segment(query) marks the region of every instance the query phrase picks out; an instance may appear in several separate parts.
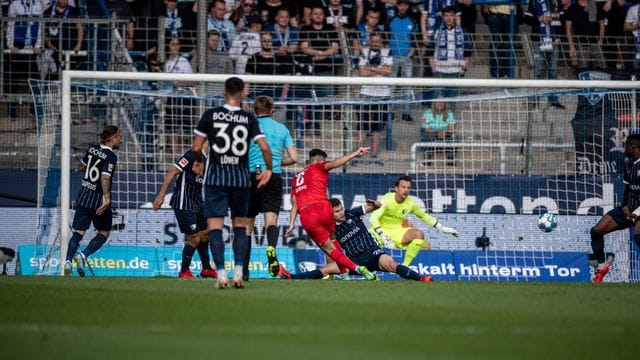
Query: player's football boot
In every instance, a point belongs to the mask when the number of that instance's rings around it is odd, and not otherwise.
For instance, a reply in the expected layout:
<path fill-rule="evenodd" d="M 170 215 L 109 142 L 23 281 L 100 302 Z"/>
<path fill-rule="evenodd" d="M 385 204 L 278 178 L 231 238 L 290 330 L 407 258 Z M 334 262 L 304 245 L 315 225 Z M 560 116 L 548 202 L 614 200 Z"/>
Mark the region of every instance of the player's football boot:
<path fill-rule="evenodd" d="M 268 246 L 266 251 L 267 251 L 268 266 L 270 277 L 274 277 L 278 276 L 279 268 L 279 263 L 277 259 L 276 253 L 276 249 L 272 246 Z"/>
<path fill-rule="evenodd" d="M 594 275 L 593 283 L 600 283 L 602 282 L 604 277 L 606 276 L 609 271 L 611 267 L 611 263 L 605 262 L 604 266 L 602 268 L 598 267 L 595 272 L 595 277 Z"/>
<path fill-rule="evenodd" d="M 244 286 L 243 271 L 241 267 L 240 268 L 236 267 L 233 274 L 232 281 L 233 287 L 238 288 L 243 288 Z"/>
<path fill-rule="evenodd" d="M 432 282 L 433 280 L 432 276 L 428 275 L 423 275 L 425 276 L 421 276 L 420 279 L 421 282 Z"/>
<path fill-rule="evenodd" d="M 375 274 L 371 272 L 364 266 L 357 266 L 356 268 L 356 272 L 367 279 L 367 280 L 378 281 L 381 279 Z"/>
<path fill-rule="evenodd" d="M 187 269 L 187 270 L 183 272 L 179 272 L 179 278 L 184 279 L 194 279 L 195 277 L 189 269 Z"/>
<path fill-rule="evenodd" d="M 74 256 L 74 260 L 76 261 L 76 270 L 78 274 L 81 278 L 85 276 L 85 272 L 84 268 L 86 260 L 85 256 L 81 251 Z"/>
<path fill-rule="evenodd" d="M 229 284 L 229 280 L 226 271 L 222 271 L 218 273 L 218 275 L 215 287 L 218 289 L 225 289 Z"/>
<path fill-rule="evenodd" d="M 283 265 L 281 263 L 278 268 L 278 276 L 283 279 L 291 279 L 292 277 L 291 273 L 285 269 Z"/>
<path fill-rule="evenodd" d="M 217 273 L 215 269 L 211 268 L 212 269 L 205 269 L 201 270 L 200 275 L 200 277 L 205 278 L 211 278 L 216 279 L 217 277 Z"/>
<path fill-rule="evenodd" d="M 64 265 L 64 276 L 70 276 L 71 274 L 71 262 L 67 261 L 66 261 Z"/>

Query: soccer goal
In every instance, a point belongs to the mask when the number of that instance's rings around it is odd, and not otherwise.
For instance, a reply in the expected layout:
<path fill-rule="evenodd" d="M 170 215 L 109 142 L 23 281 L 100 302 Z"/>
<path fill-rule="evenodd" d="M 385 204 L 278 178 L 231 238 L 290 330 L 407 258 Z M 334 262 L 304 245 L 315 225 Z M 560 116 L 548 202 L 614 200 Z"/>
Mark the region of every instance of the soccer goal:
<path fill-rule="evenodd" d="M 273 115 L 290 129 L 302 161 L 284 170 L 285 192 L 293 175 L 303 168 L 309 149 L 322 147 L 332 159 L 363 145 L 372 147 L 372 155 L 352 162 L 330 177 L 330 195 L 342 199 L 347 209 L 393 190 L 396 177 L 407 174 L 413 178 L 412 196 L 428 212 L 461 232 L 460 238 L 448 237 L 412 218 L 407 221 L 424 231 L 432 250 L 422 252 L 412 265 L 422 273 L 443 279 L 518 281 L 588 281 L 589 231 L 602 214 L 622 202 L 623 140 L 637 125 L 637 90 L 640 85 L 631 81 L 566 81 L 276 76 L 241 76 L 248 84 L 246 104 L 249 109 L 257 95 L 272 95 L 277 106 Z M 38 118 L 38 229 L 33 257 L 34 273 L 57 274 L 65 254 L 79 177 L 73 170 L 89 144 L 97 141 L 96 135 L 107 123 L 119 126 L 127 134 L 118 155 L 118 169 L 114 179 L 113 196 L 117 216 L 109 241 L 93 262 L 98 274 L 132 276 L 177 275 L 182 239 L 170 208 L 154 211 L 150 207 L 165 173 L 190 146 L 199 116 L 205 109 L 223 104 L 222 85 L 227 75 L 136 73 L 67 71 L 60 83 L 31 82 Z M 640 281 L 638 251 L 627 232 L 618 232 L 605 237 L 607 257 L 614 265 L 608 281 Z M 308 262 L 298 260 L 297 248 L 313 249 L 301 228 L 291 239 L 284 236 L 288 221 L 289 197 L 285 194 L 279 221 L 282 230 L 278 245 L 291 248 L 291 267 L 304 267 Z M 557 215 L 558 227 L 550 233 L 538 229 L 538 216 L 547 211 Z M 255 248 L 264 244 L 260 217 L 252 241 Z M 251 264 L 258 277 L 266 274 L 266 257 Z M 549 98 L 557 98 L 564 108 L 550 105 Z M 402 259 L 402 250 L 393 249 L 389 253 Z"/>

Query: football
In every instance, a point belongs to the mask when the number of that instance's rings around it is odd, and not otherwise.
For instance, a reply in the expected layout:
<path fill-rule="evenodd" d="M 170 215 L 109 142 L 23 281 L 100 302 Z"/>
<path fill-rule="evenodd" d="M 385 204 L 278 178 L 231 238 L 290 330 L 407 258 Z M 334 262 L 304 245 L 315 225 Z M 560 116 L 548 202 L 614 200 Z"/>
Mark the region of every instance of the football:
<path fill-rule="evenodd" d="M 550 232 L 554 230 L 557 226 L 557 220 L 556 216 L 550 213 L 544 213 L 539 216 L 538 221 L 538 226 L 541 231 L 546 232 Z"/>

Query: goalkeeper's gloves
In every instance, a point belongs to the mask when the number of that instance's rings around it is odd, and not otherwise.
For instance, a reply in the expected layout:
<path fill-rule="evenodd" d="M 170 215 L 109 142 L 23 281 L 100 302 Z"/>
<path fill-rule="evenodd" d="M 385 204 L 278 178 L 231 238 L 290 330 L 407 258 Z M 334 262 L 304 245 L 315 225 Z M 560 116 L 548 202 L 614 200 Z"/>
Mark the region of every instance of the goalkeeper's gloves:
<path fill-rule="evenodd" d="M 437 223 L 435 227 L 438 230 L 445 234 L 449 234 L 454 236 L 455 237 L 459 237 L 459 232 L 455 229 L 454 228 L 445 226 L 440 223 Z"/>
<path fill-rule="evenodd" d="M 383 231 L 380 227 L 377 227 L 374 229 L 379 236 L 382 243 L 383 247 L 391 249 L 395 249 L 395 244 L 391 240 Z"/>

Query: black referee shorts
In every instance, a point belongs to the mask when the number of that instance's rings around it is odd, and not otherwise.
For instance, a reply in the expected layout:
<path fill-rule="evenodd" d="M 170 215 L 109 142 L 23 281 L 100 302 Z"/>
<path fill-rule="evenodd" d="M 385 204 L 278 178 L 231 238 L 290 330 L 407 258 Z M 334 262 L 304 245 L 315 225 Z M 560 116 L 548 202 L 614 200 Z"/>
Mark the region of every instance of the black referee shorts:
<path fill-rule="evenodd" d="M 273 173 L 270 179 L 265 186 L 259 189 L 257 187 L 258 181 L 256 178 L 257 174 L 253 173 L 251 175 L 252 182 L 251 185 L 251 193 L 248 217 L 255 218 L 259 213 L 270 212 L 279 213 L 281 206 L 283 191 L 282 179 L 280 174 Z"/>

